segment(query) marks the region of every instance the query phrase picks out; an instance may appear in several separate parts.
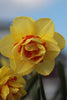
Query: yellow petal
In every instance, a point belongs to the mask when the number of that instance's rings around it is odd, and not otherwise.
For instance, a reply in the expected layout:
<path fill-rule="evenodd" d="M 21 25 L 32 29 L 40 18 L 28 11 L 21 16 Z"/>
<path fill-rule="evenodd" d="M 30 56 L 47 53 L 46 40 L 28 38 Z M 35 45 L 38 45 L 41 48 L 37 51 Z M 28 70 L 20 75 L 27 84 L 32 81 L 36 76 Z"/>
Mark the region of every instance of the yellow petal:
<path fill-rule="evenodd" d="M 41 58 L 36 61 L 35 60 L 35 64 L 37 64 L 41 61 L 43 60 L 44 56 L 41 56 L 43 57 L 39 57 Z"/>
<path fill-rule="evenodd" d="M 60 53 L 60 49 L 57 44 L 53 41 L 48 40 L 47 42 L 46 40 L 46 48 L 47 48 L 44 58 L 46 60 L 52 60 L 56 58 L 59 54 Z"/>
<path fill-rule="evenodd" d="M 42 43 L 43 42 L 49 41 L 53 43 L 54 42 L 56 44 L 58 44 L 56 40 L 55 41 L 54 37 L 44 36 L 41 38 Z"/>
<path fill-rule="evenodd" d="M 32 61 L 28 61 L 27 59 L 27 61 L 17 60 L 18 59 L 12 60 L 11 58 L 10 62 L 11 68 L 19 74 L 20 74 L 24 75 L 29 73 L 33 70 L 30 70 L 33 68 L 34 64 Z M 27 73 L 26 74 L 26 72 L 27 72 Z"/>
<path fill-rule="evenodd" d="M 11 92 L 8 96 L 8 100 L 15 100 L 13 95 L 12 94 Z"/>
<path fill-rule="evenodd" d="M 8 86 L 3 86 L 2 88 L 1 95 L 3 99 L 4 100 L 6 100 L 6 96 L 7 97 L 9 93 L 9 89 Z"/>
<path fill-rule="evenodd" d="M 37 36 L 42 37 L 46 36 L 53 37 L 55 30 L 55 28 L 52 20 L 48 18 L 42 18 L 38 20 L 37 19 L 36 24 Z"/>
<path fill-rule="evenodd" d="M 2 85 L 6 84 L 7 80 L 8 82 L 9 76 L 7 76 L 3 77 L 0 81 L 0 85 Z"/>
<path fill-rule="evenodd" d="M 6 83 L 8 80 L 10 76 L 8 75 L 10 71 L 9 67 L 7 66 L 2 66 L 4 67 L 0 68 L 0 86 L 2 83 L 2 85 Z"/>
<path fill-rule="evenodd" d="M 55 31 L 54 38 L 58 43 L 58 47 L 59 45 L 60 49 L 63 49 L 65 46 L 65 42 L 66 42 L 63 36 L 56 32 Z"/>
<path fill-rule="evenodd" d="M 18 92 L 20 90 L 18 88 L 14 88 L 10 87 L 10 91 L 14 94 Z"/>
<path fill-rule="evenodd" d="M 11 34 L 13 38 L 17 41 L 21 39 L 23 39 L 21 38 L 27 35 L 32 35 L 30 34 L 34 35 L 36 33 L 34 20 L 32 18 L 28 17 L 18 17 L 16 18 L 15 18 L 11 26 L 10 27 Z"/>
<path fill-rule="evenodd" d="M 38 39 L 30 38 L 32 39 L 28 39 L 22 44 L 25 45 L 32 41 L 40 43 L 42 43 L 42 41 Z"/>
<path fill-rule="evenodd" d="M 0 69 L 1 71 L 1 76 L 0 77 L 2 77 L 6 75 L 8 72 L 9 74 L 10 68 L 8 66 L 4 66 Z"/>
<path fill-rule="evenodd" d="M 24 96 L 28 93 L 22 88 L 20 88 L 20 92 L 22 95 L 23 96 Z"/>
<path fill-rule="evenodd" d="M 24 87 L 26 84 L 26 82 L 24 78 L 18 75 L 17 74 L 17 78 L 16 82 L 18 82 L 22 84 Z"/>
<path fill-rule="evenodd" d="M 34 71 L 34 67 L 32 68 L 31 68 L 28 70 L 20 74 L 24 75 L 27 75 Z"/>
<path fill-rule="evenodd" d="M 15 88 L 19 88 L 23 87 L 20 83 L 12 81 L 14 82 L 11 82 L 10 80 L 9 84 L 10 86 Z"/>
<path fill-rule="evenodd" d="M 17 94 L 15 95 L 14 96 L 14 100 L 20 100 L 20 96 Z M 9 98 L 9 100 L 10 100 L 10 99 Z M 13 99 L 12 98 L 12 100 L 13 100 Z"/>
<path fill-rule="evenodd" d="M 45 76 L 50 74 L 53 70 L 55 63 L 55 61 L 51 60 L 47 61 L 45 61 L 42 63 L 37 64 L 35 68 L 36 69 L 34 70 L 40 74 L 45 75 Z"/>
<path fill-rule="evenodd" d="M 1 65 L 3 66 L 7 65 L 5 66 L 9 66 L 9 60 L 3 57 L 3 56 L 0 58 L 1 62 Z"/>
<path fill-rule="evenodd" d="M 38 47 L 40 51 L 39 56 L 44 55 L 46 51 L 46 50 L 43 45 L 39 44 L 37 44 Z"/>
<path fill-rule="evenodd" d="M 12 52 L 11 52 L 13 47 L 15 43 L 15 42 L 12 37 L 11 35 L 8 35 L 4 37 L 0 42 L 0 51 L 4 56 L 8 57 L 13 58 L 12 56 Z"/>
<path fill-rule="evenodd" d="M 18 51 L 20 47 L 20 43 L 17 44 L 17 45 L 13 47 L 12 52 L 13 55 L 15 59 L 21 59 L 21 55 L 20 54 Z"/>
<path fill-rule="evenodd" d="M 37 45 L 34 43 L 29 44 L 25 45 L 25 50 L 29 51 L 38 50 Z"/>

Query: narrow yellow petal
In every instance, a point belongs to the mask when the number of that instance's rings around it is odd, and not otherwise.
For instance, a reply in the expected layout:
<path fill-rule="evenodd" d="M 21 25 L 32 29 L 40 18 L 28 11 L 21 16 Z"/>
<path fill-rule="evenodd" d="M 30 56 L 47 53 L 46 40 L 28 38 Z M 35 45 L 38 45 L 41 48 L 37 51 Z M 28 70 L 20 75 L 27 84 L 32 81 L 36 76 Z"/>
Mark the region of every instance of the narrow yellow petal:
<path fill-rule="evenodd" d="M 18 74 L 17 76 L 17 80 L 16 81 L 20 83 L 24 86 L 26 85 L 26 82 L 24 78 L 23 77 L 22 78 L 20 74 L 20 77 Z"/>
<path fill-rule="evenodd" d="M 37 44 L 37 45 L 40 50 L 39 56 L 42 55 L 44 55 L 46 51 L 46 50 L 43 45 L 39 44 Z"/>
<path fill-rule="evenodd" d="M 13 38 L 17 41 L 21 39 L 23 39 L 21 38 L 27 35 L 32 35 L 30 34 L 34 35 L 36 33 L 34 20 L 32 18 L 28 17 L 18 17 L 16 18 L 15 18 L 11 26 L 10 27 L 11 34 Z"/>
<path fill-rule="evenodd" d="M 6 100 L 6 96 L 7 97 L 9 93 L 9 90 L 8 85 L 7 87 L 6 85 L 2 87 L 1 95 L 3 99 L 4 100 Z"/>
<path fill-rule="evenodd" d="M 35 42 L 42 43 L 42 41 L 38 39 L 36 39 L 32 38 L 27 40 L 22 44 L 24 45 L 29 44 L 27 43 L 31 42 L 31 40 Z"/>
<path fill-rule="evenodd" d="M 37 72 L 40 74 L 44 75 L 48 75 L 52 72 L 55 65 L 55 61 L 53 60 L 48 61 L 50 60 L 46 61 L 42 62 L 44 63 L 40 63 L 36 65 L 35 70 Z"/>
<path fill-rule="evenodd" d="M 1 77 L 5 76 L 8 72 L 9 74 L 10 68 L 7 66 L 3 66 L 1 69 Z"/>
<path fill-rule="evenodd" d="M 14 88 L 10 87 L 10 91 L 14 94 L 15 94 L 20 90 L 18 88 Z"/>
<path fill-rule="evenodd" d="M 15 59 L 21 59 L 21 56 L 19 52 L 18 51 L 20 47 L 20 46 L 19 42 L 17 45 L 13 47 L 12 52 L 13 55 Z"/>
<path fill-rule="evenodd" d="M 16 69 L 16 64 L 14 59 L 10 59 L 10 66 L 13 71 L 17 70 Z"/>
<path fill-rule="evenodd" d="M 7 76 L 3 77 L 0 81 L 0 85 L 2 85 L 6 84 L 7 80 L 8 82 L 9 76 Z"/>
<path fill-rule="evenodd" d="M 11 35 L 8 35 L 4 37 L 0 42 L 0 51 L 4 56 L 8 57 L 13 58 L 12 55 L 12 51 L 11 53 L 14 43 L 15 45 L 15 42 L 12 37 Z"/>
<path fill-rule="evenodd" d="M 65 42 L 66 42 L 63 36 L 60 34 L 56 32 L 55 31 L 54 38 L 58 43 L 59 48 L 62 49 L 65 47 Z"/>
<path fill-rule="evenodd" d="M 36 25 L 37 35 L 40 37 L 46 36 L 53 37 L 55 30 L 55 28 L 52 20 L 48 18 L 42 18 L 36 21 Z"/>
<path fill-rule="evenodd" d="M 37 45 L 34 43 L 29 44 L 25 45 L 25 50 L 29 51 L 38 50 Z"/>
<path fill-rule="evenodd" d="M 20 92 L 22 95 L 23 96 L 24 96 L 28 93 L 22 88 L 21 87 Z"/>
<path fill-rule="evenodd" d="M 24 86 L 17 82 L 12 81 L 14 82 L 9 82 L 9 84 L 10 86 L 16 88 L 20 88 Z"/>

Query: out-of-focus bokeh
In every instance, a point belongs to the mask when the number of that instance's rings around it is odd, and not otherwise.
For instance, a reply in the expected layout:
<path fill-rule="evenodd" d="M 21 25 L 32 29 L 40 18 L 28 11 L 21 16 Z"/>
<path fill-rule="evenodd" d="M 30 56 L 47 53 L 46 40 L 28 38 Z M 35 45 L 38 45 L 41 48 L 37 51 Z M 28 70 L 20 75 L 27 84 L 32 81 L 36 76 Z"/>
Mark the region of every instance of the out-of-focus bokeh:
<path fill-rule="evenodd" d="M 18 16 L 27 16 L 31 17 L 35 20 L 39 19 L 40 18 L 51 18 L 53 20 L 55 27 L 55 31 L 58 32 L 63 35 L 67 42 L 67 0 L 0 0 L 0 39 L 1 39 L 6 35 L 10 33 L 9 28 L 14 18 Z M 56 66 L 53 72 L 49 77 L 45 77 L 44 84 L 45 84 L 44 86 L 47 98 L 49 99 L 47 100 L 53 100 L 49 98 L 52 98 L 54 93 L 55 93 L 59 86 L 59 78 L 57 73 L 57 69 Z M 62 50 L 62 51 L 58 58 L 56 59 L 58 60 L 60 59 L 64 65 L 66 78 L 67 78 L 67 44 L 66 42 L 66 46 L 64 50 Z"/>

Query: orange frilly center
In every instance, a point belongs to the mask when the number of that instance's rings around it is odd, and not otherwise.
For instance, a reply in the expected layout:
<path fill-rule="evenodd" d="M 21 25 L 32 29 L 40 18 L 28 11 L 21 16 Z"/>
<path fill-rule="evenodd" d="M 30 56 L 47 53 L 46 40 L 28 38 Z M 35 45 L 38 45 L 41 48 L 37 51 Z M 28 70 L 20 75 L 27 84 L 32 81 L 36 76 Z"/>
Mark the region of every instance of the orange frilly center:
<path fill-rule="evenodd" d="M 42 62 L 44 57 L 44 54 L 40 54 L 40 52 L 42 52 L 42 48 L 43 48 L 44 51 L 47 51 L 47 48 L 46 48 L 46 42 L 43 43 L 40 39 L 40 37 L 39 36 L 34 36 L 34 35 L 27 35 L 26 37 L 22 37 L 22 42 L 19 45 L 18 53 L 20 54 L 22 50 L 23 47 L 23 54 L 28 59 L 32 60 L 33 61 L 35 62 L 39 60 L 39 62 Z M 31 40 L 28 43 L 26 43 L 27 40 Z M 18 44 L 18 42 L 13 45 L 16 46 Z M 40 47 L 38 45 L 40 45 Z M 42 47 L 41 49 L 40 47 Z M 41 60 L 39 60 L 40 58 Z M 41 41 L 41 42 L 40 41 Z M 42 57 L 43 56 L 43 57 Z M 42 59 L 41 59 L 42 58 Z"/>
<path fill-rule="evenodd" d="M 14 77 L 9 79 L 6 84 L 8 87 L 11 87 L 9 83 L 10 82 L 18 80 L 17 79 L 17 77 L 15 75 Z"/>
<path fill-rule="evenodd" d="M 15 75 L 14 77 L 9 79 L 4 85 L 9 87 L 7 88 L 13 88 L 10 84 L 10 82 L 13 82 L 17 80 L 17 77 Z M 1 94 L 1 93 L 3 85 L 1 86 L 0 87 L 0 94 Z M 0 99 L 2 99 L 1 95 L 0 96 Z"/>

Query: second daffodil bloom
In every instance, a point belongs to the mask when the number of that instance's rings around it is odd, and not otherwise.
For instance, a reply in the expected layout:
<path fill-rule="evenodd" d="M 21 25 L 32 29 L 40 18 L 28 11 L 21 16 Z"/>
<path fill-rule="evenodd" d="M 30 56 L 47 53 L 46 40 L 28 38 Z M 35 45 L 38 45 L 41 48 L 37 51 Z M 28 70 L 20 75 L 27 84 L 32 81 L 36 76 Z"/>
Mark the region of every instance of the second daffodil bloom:
<path fill-rule="evenodd" d="M 11 34 L 8 35 L 3 38 L 0 42 L 0 52 L 5 56 L 10 58 L 11 59 L 10 63 L 11 61 L 12 68 L 19 72 L 19 73 L 23 73 L 25 75 L 33 71 L 34 70 L 39 73 L 43 75 L 49 75 L 52 71 L 54 67 L 55 63 L 55 58 L 57 57 L 61 50 L 62 49 L 65 47 L 65 40 L 59 33 L 55 32 L 55 28 L 52 20 L 48 18 L 42 18 L 38 20 L 34 21 L 32 18 L 28 17 L 18 17 L 16 18 L 15 18 L 11 26 L 10 27 Z M 15 60 L 12 60 L 13 59 Z"/>
<path fill-rule="evenodd" d="M 25 95 L 26 93 L 24 89 L 25 85 L 25 81 L 22 77 L 17 75 L 12 71 L 9 70 L 11 69 L 7 66 L 2 66 L 4 67 L 0 68 L 0 100 L 20 100 L 20 97 Z"/>

